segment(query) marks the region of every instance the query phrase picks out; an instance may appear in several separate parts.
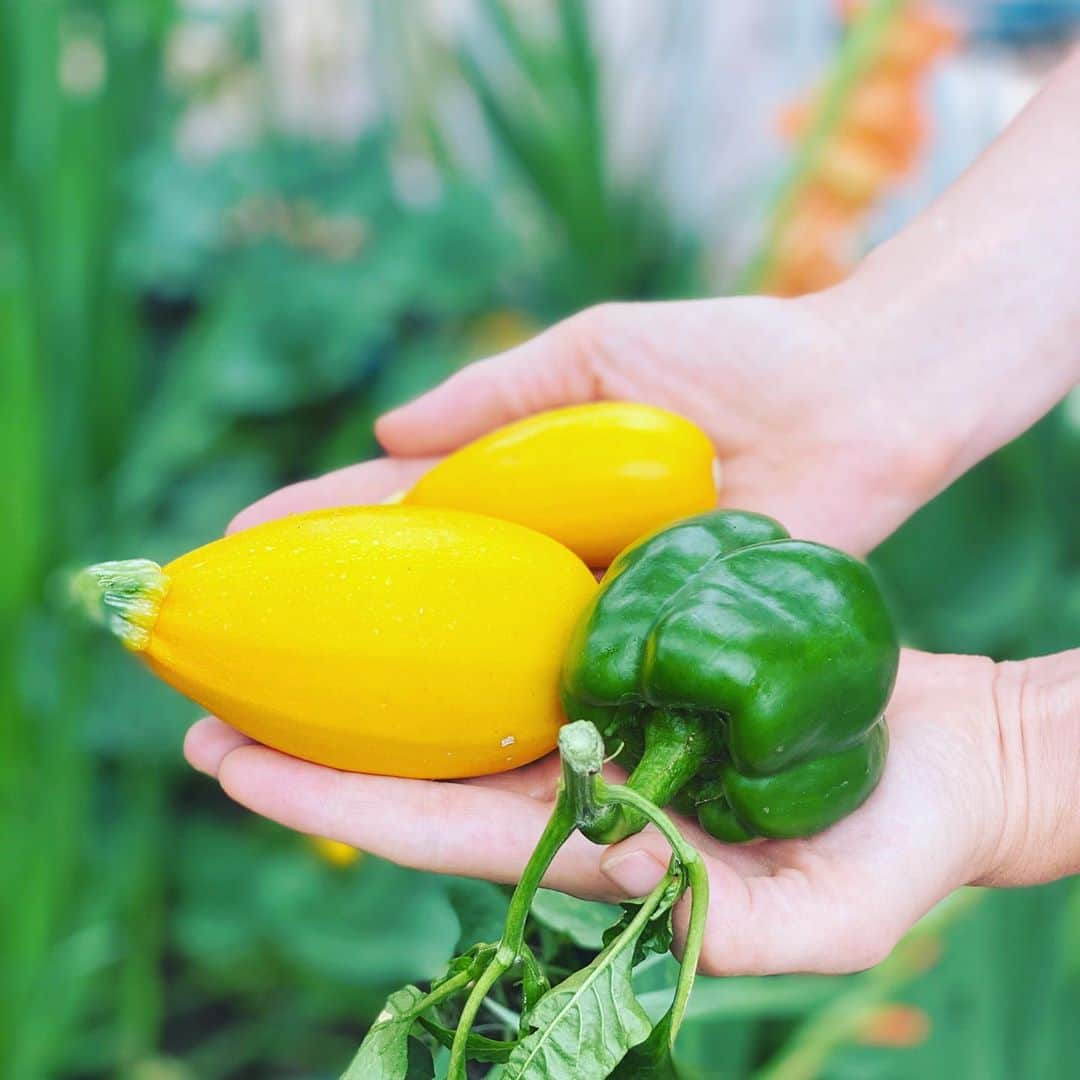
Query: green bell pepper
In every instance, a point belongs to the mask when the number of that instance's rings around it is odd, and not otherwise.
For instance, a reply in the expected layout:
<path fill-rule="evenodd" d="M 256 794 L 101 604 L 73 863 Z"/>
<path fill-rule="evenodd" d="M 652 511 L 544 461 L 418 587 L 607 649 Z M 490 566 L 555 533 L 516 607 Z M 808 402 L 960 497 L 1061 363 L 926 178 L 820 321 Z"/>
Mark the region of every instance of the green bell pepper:
<path fill-rule="evenodd" d="M 680 521 L 630 546 L 614 561 L 574 632 L 563 669 L 562 699 L 569 720 L 591 720 L 601 730 L 606 746 L 630 772 L 629 785 L 656 804 L 695 814 L 706 831 L 724 841 L 803 837 L 822 830 L 854 810 L 868 797 L 882 775 L 888 742 L 883 713 L 894 683 L 900 650 L 887 606 L 867 565 L 824 545 L 791 539 L 783 527 L 765 516 L 737 511 L 717 511 Z M 627 810 L 610 807 L 584 831 L 597 843 L 612 843 L 640 829 L 645 822 Z"/>

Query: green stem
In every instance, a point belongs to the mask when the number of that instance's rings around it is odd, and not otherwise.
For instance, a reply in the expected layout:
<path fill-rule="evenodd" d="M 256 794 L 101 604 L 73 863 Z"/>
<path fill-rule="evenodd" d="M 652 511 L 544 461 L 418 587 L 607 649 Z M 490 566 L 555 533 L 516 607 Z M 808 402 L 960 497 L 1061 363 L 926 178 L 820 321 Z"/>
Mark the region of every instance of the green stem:
<path fill-rule="evenodd" d="M 697 714 L 668 712 L 657 708 L 644 719 L 645 742 L 644 751 L 640 760 L 629 776 L 627 786 L 642 796 L 651 805 L 663 807 L 699 772 L 710 751 L 708 732 L 709 722 Z M 610 803 L 598 809 L 594 819 L 586 823 L 581 830 L 595 843 L 612 844 L 641 830 L 649 819 L 647 814 L 628 804 L 614 805 Z"/>
<path fill-rule="evenodd" d="M 759 292 L 766 282 L 774 264 L 781 235 L 790 218 L 798 196 L 806 184 L 816 173 L 829 142 L 844 117 L 852 91 L 859 80 L 879 54 L 882 42 L 895 17 L 899 15 L 908 0 L 873 0 L 857 18 L 846 35 L 817 108 L 799 144 L 794 158 L 775 196 L 769 215 L 771 219 L 770 227 L 762 248 L 752 260 L 738 282 L 735 291 L 741 294 Z"/>
<path fill-rule="evenodd" d="M 684 1016 L 695 979 L 703 942 L 709 902 L 709 881 L 706 867 L 698 852 L 685 839 L 667 814 L 628 786 L 609 785 L 598 777 L 598 797 L 601 802 L 614 803 L 630 807 L 654 824 L 668 842 L 688 876 L 691 895 L 691 908 L 686 937 L 676 990 L 670 1012 L 671 1017 L 669 1044 L 673 1046 Z"/>
<path fill-rule="evenodd" d="M 672 867 L 648 897 L 624 934 L 637 931 L 652 914 L 674 882 L 673 874 L 685 872 L 691 891 L 691 909 L 680 972 L 670 1014 L 669 1043 L 673 1045 L 686 1010 L 701 953 L 709 900 L 708 874 L 700 855 L 682 836 L 670 818 L 647 797 L 627 786 L 606 784 L 601 775 L 605 747 L 597 729 L 590 722 L 582 721 L 562 727 L 559 738 L 562 778 L 552 814 L 511 898 L 506 925 L 494 957 L 478 978 L 462 1010 L 451 1049 L 447 1080 L 466 1080 L 465 1055 L 468 1036 L 480 1007 L 490 990 L 521 956 L 527 917 L 536 892 L 555 855 L 577 828 L 586 828 L 603 818 L 609 808 L 631 811 L 644 822 L 652 822 L 669 843 L 674 856 Z M 685 755 L 685 741 L 680 748 L 668 743 L 668 752 Z"/>
<path fill-rule="evenodd" d="M 467 984 L 473 977 L 473 971 L 466 969 L 446 981 L 430 992 L 418 1002 L 412 1011 L 411 1016 L 418 1016 L 427 1009 L 453 994 Z"/>
<path fill-rule="evenodd" d="M 575 724 L 564 727 L 559 735 L 563 773 L 554 809 L 512 895 L 503 934 L 493 959 L 478 979 L 463 1008 L 452 1045 L 447 1080 L 466 1080 L 465 1067 L 466 1042 L 477 1013 L 488 992 L 517 960 L 522 950 L 526 922 L 536 891 L 556 854 L 573 833 L 593 800 L 594 785 L 603 763 L 603 742 L 592 724 Z"/>
<path fill-rule="evenodd" d="M 681 880 L 681 871 L 678 858 L 672 860 L 668 870 L 651 892 L 645 897 L 634 917 L 621 933 L 606 946 L 598 956 L 597 960 L 610 953 L 620 951 L 628 938 L 635 940 L 643 930 L 644 926 L 653 915 L 672 887 L 679 884 Z"/>

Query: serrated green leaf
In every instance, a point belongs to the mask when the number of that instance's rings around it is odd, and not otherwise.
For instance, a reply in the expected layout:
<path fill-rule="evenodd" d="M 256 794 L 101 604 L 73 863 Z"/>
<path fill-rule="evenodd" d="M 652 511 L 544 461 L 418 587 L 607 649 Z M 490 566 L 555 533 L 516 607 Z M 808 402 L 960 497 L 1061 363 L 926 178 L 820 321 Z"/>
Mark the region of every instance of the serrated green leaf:
<path fill-rule="evenodd" d="M 635 996 L 631 984 L 633 942 L 627 939 L 623 947 L 604 952 L 590 964 L 550 990 L 525 1018 L 528 1025 L 537 1029 L 519 1043 L 509 1060 L 502 1075 L 506 1080 L 604 1080 L 630 1048 L 645 1040 L 651 1031 L 651 1023 Z"/>
<path fill-rule="evenodd" d="M 368 1032 L 355 1057 L 341 1077 L 341 1080 L 407 1080 L 410 1067 L 408 1042 L 416 1008 L 425 996 L 417 987 L 411 985 L 394 992 L 387 1000 L 383 1010 Z"/>

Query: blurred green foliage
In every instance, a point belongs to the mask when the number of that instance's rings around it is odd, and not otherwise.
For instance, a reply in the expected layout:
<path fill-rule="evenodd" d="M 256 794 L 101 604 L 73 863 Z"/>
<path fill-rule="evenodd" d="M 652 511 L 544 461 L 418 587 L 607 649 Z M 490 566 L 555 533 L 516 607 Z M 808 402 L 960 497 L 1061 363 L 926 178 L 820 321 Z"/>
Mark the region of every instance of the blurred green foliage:
<path fill-rule="evenodd" d="M 556 5 L 553 32 L 537 41 L 495 0 L 477 6 L 498 57 L 427 41 L 426 66 L 458 72 L 497 151 L 489 177 L 468 170 L 423 96 L 344 141 L 301 140 L 264 123 L 234 147 L 198 160 L 178 145 L 177 130 L 206 87 L 169 87 L 161 73 L 181 15 L 168 0 L 8 0 L 0 9 L 0 514 L 4 527 L 0 596 L 0 1073 L 11 1080 L 104 1077 L 158 1080 L 335 1076 L 391 986 L 435 975 L 458 941 L 493 936 L 506 899 L 494 885 L 434 878 L 367 858 L 345 869 L 323 863 L 302 839 L 239 811 L 180 761 L 180 740 L 193 711 L 110 645 L 88 636 L 62 614 L 63 570 L 86 560 L 135 554 L 165 559 L 217 535 L 234 511 L 275 485 L 374 454 L 372 418 L 472 358 L 592 300 L 701 291 L 700 253 L 644 191 L 620 191 L 603 164 L 600 98 L 588 24 L 572 0 Z M 747 1075 L 767 1064 L 790 1070 L 790 1050 L 813 1038 L 822 1017 L 896 991 L 930 1016 L 930 1036 L 917 1047 L 847 1046 L 826 1058 L 829 1078 L 1071 1076 L 1077 1063 L 1071 1021 L 1080 1006 L 1080 892 L 1067 884 L 985 897 L 959 912 L 941 953 L 885 991 L 872 973 L 852 977 L 701 980 L 679 1051 L 688 1078 Z M 913 645 L 1014 657 L 1075 645 L 1080 628 L 1079 427 L 1062 409 L 929 505 L 875 556 Z M 572 902 L 550 895 L 538 910 L 537 947 L 550 962 L 588 944 L 596 926 Z M 238 68 L 261 63 L 259 21 L 242 13 L 228 26 Z M 435 175 L 422 199 L 400 182 L 400 153 L 421 144 Z M 659 956 L 643 977 L 660 1000 L 672 970 Z M 384 17 L 385 48 L 401 40 L 400 18 Z"/>

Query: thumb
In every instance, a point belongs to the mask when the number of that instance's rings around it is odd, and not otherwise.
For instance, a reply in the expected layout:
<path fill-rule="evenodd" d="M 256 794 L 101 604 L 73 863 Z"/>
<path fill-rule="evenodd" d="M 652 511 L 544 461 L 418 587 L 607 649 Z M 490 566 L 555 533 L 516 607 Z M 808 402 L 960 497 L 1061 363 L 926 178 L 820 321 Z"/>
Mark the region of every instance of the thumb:
<path fill-rule="evenodd" d="M 506 353 L 472 364 L 417 399 L 383 416 L 376 424 L 376 436 L 388 452 L 402 457 L 445 453 L 494 428 L 542 410 L 594 400 L 601 396 L 594 364 L 595 350 L 591 347 L 593 312 L 586 311 L 565 321 Z"/>

